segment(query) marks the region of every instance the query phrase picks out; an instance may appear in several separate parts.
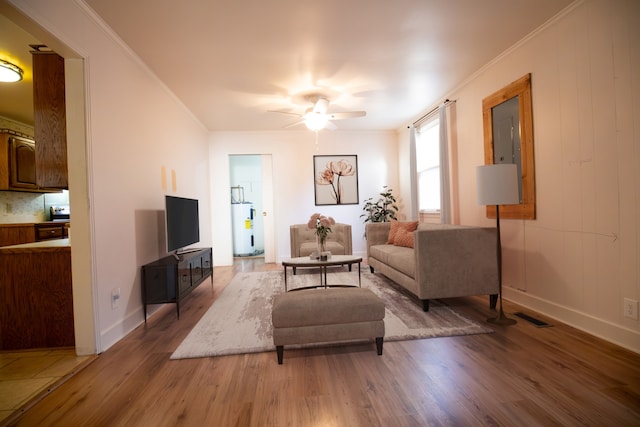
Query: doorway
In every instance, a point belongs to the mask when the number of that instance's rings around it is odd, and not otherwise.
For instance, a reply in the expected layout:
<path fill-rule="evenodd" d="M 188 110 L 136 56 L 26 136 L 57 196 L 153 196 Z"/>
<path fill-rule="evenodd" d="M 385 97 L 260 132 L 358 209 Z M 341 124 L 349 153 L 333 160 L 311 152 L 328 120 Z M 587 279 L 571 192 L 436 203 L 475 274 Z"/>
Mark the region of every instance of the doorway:
<path fill-rule="evenodd" d="M 100 353 L 102 349 L 100 338 L 98 311 L 94 309 L 95 297 L 97 293 L 97 286 L 94 282 L 92 233 L 90 211 L 89 183 L 90 167 L 88 160 L 86 138 L 88 134 L 86 128 L 87 112 L 85 91 L 86 85 L 84 58 L 62 43 L 36 22 L 28 18 L 20 11 L 8 3 L 0 1 L 0 14 L 13 24 L 10 29 L 5 23 L 3 30 L 12 30 L 15 26 L 20 33 L 27 33 L 32 41 L 35 40 L 52 48 L 65 60 L 65 90 L 67 145 L 67 157 L 69 186 L 74 192 L 68 192 L 67 203 L 72 207 L 74 214 L 74 235 L 71 247 L 73 303 L 75 338 L 75 350 L 78 356 L 94 355 Z M 7 37 L 8 41 L 16 37 Z"/>
<path fill-rule="evenodd" d="M 271 155 L 229 155 L 230 193 L 232 210 L 233 248 L 234 257 L 263 257 L 266 263 L 275 262 L 275 251 L 273 215 L 272 167 Z"/>

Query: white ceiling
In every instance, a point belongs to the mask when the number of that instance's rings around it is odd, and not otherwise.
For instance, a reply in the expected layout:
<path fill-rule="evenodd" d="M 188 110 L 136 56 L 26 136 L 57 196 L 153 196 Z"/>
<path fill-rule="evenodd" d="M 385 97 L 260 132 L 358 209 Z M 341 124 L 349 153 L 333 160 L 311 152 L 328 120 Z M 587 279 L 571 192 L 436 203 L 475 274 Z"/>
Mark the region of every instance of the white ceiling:
<path fill-rule="evenodd" d="M 295 117 L 266 111 L 283 110 L 301 113 L 311 105 L 304 102 L 304 95 L 318 91 L 327 94 L 331 102 L 329 111 L 366 110 L 367 117 L 336 121 L 339 129 L 395 129 L 407 124 L 444 98 L 477 70 L 551 18 L 573 0 L 334 0 L 184 0 L 85 0 L 104 20 L 143 60 L 209 130 L 277 130 L 295 121 Z"/>

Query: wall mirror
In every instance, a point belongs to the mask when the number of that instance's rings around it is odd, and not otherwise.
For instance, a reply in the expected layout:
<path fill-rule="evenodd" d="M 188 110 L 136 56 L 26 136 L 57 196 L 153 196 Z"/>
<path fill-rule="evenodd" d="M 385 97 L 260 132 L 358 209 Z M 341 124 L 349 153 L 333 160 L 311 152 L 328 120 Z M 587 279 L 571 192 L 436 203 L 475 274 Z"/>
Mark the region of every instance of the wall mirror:
<path fill-rule="evenodd" d="M 531 84 L 531 74 L 527 74 L 500 90 L 483 99 L 484 157 L 484 164 L 509 163 L 516 163 L 519 177 L 520 204 L 500 206 L 500 218 L 515 219 L 535 219 L 535 191 Z M 495 219 L 495 206 L 487 206 L 487 217 Z"/>

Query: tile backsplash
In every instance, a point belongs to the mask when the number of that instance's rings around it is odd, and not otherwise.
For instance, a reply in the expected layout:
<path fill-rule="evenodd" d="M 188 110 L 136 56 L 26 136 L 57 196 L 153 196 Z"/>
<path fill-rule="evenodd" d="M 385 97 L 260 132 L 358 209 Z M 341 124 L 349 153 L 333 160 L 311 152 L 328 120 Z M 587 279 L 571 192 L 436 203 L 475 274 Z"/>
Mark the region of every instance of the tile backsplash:
<path fill-rule="evenodd" d="M 49 207 L 53 205 L 64 205 L 69 203 L 68 190 L 61 193 L 52 193 L 48 194 L 6 191 L 0 191 L 0 224 L 18 223 L 41 222 L 49 220 Z"/>

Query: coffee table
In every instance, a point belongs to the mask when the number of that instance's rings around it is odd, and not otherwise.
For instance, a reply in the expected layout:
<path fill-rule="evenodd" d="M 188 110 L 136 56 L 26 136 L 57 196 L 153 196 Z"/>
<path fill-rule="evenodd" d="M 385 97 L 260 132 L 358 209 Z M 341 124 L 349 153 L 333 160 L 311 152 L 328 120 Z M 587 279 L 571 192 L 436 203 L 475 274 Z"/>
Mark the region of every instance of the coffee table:
<path fill-rule="evenodd" d="M 358 264 L 358 284 L 361 288 L 361 280 L 360 265 L 363 258 L 351 255 L 332 255 L 330 259 L 326 260 L 311 259 L 308 257 L 298 257 L 282 261 L 284 272 L 285 292 L 287 292 L 287 267 L 292 267 L 294 270 L 299 267 L 315 267 L 320 269 L 320 287 L 324 286 L 327 289 L 327 267 L 333 266 Z M 294 290 L 305 289 L 306 288 L 297 288 Z"/>

